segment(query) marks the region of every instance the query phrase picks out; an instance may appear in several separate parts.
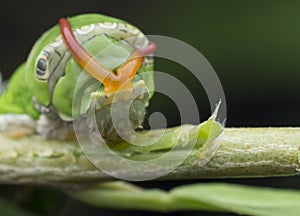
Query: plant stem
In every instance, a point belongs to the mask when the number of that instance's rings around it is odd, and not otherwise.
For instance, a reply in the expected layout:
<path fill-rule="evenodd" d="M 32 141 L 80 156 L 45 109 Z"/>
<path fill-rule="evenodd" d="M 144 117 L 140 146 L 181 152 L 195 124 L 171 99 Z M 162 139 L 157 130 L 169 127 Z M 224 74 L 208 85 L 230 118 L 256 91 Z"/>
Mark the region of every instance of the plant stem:
<path fill-rule="evenodd" d="M 296 175 L 300 173 L 300 156 L 299 152 L 300 142 L 300 128 L 226 128 L 223 133 L 220 145 L 213 157 L 204 165 L 198 165 L 198 154 L 193 154 L 182 164 L 178 168 L 161 179 L 182 179 L 215 178 L 281 176 Z M 61 141 L 45 140 L 37 136 L 33 136 L 20 139 L 12 139 L 0 134 L 0 183 L 19 184 L 27 183 L 60 186 L 85 184 L 114 179 L 94 166 L 84 155 L 76 141 Z M 189 126 L 189 130 L 194 130 L 197 126 Z"/>

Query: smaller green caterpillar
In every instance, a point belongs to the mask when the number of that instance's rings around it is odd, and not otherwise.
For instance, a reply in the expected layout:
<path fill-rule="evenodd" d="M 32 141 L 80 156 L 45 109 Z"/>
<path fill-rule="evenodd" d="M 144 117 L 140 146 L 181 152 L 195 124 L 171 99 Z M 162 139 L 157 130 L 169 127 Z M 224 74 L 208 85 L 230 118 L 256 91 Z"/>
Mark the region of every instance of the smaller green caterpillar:
<path fill-rule="evenodd" d="M 147 37 L 137 28 L 122 20 L 98 14 L 84 14 L 60 20 L 60 24 L 55 26 L 43 34 L 33 47 L 26 62 L 21 65 L 14 73 L 5 92 L 0 97 L 0 130 L 15 138 L 33 133 L 37 133 L 47 138 L 66 139 L 74 136 L 72 124 L 73 118 L 72 108 L 76 85 L 79 77 L 84 77 L 80 85 L 81 94 L 80 115 L 88 115 L 93 100 L 100 104 L 101 109 L 96 110 L 96 117 L 99 130 L 104 138 L 111 141 L 118 136 L 114 130 L 110 114 L 111 98 L 118 92 L 128 96 L 128 92 L 144 92 L 141 97 L 135 99 L 129 114 L 131 124 L 134 129 L 141 127 L 145 114 L 145 110 L 154 88 L 153 69 L 153 58 L 149 55 L 155 51 L 155 44 L 148 41 Z"/>

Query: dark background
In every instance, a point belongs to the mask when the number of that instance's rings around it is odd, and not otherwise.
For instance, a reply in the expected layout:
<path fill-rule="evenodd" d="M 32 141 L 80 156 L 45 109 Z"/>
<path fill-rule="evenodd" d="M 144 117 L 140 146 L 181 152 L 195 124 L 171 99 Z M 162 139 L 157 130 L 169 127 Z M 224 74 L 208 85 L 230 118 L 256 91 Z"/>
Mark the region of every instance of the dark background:
<path fill-rule="evenodd" d="M 235 1 L 231 0 L 223 1 L 163 1 L 159 0 L 143 1 L 91 0 L 87 1 L 77 0 L 67 1 L 49 0 L 39 1 L 27 0 L 23 1 L 11 0 L 0 6 L 0 69 L 6 79 L 21 62 L 25 61 L 32 46 L 41 34 L 55 24 L 62 17 L 91 12 L 106 14 L 126 20 L 142 29 L 147 34 L 153 34 L 169 36 L 179 39 L 191 45 L 200 51 L 208 60 L 214 68 L 222 84 L 226 96 L 228 113 L 227 118 L 227 127 L 248 126 L 299 126 L 300 112 L 300 93 L 299 89 L 300 67 L 300 1 Z M 179 66 L 163 60 L 158 59 L 155 69 L 167 72 L 176 71 L 175 74 L 188 85 L 198 102 L 202 120 L 210 115 L 208 101 L 204 91 L 188 72 Z M 133 215 L 133 212 L 108 211 L 92 208 L 68 199 L 62 209 L 60 215 L 66 215 L 76 212 L 83 212 L 87 215 L 128 215 Z M 224 179 L 219 181 L 233 182 L 246 184 L 298 188 L 299 178 L 275 178 L 234 180 Z M 162 96 L 156 95 L 152 101 L 148 112 L 159 111 L 165 113 L 170 127 L 179 123 L 178 114 Z M 167 188 L 178 184 L 198 182 L 203 181 L 185 181 L 183 182 L 155 182 L 141 183 L 148 187 L 158 187 Z M 195 212 L 184 213 L 191 215 L 203 215 Z M 176 216 L 183 213 L 172 213 Z M 153 213 L 143 213 L 148 216 Z"/>

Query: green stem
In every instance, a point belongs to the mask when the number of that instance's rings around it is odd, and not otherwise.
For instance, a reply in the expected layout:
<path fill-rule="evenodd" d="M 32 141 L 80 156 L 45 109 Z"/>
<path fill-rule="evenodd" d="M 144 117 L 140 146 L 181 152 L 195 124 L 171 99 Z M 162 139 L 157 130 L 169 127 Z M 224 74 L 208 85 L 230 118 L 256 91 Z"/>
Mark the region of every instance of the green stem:
<path fill-rule="evenodd" d="M 219 148 L 211 159 L 206 164 L 202 165 L 198 163 L 202 155 L 202 149 L 209 148 L 211 144 L 200 145 L 192 153 L 177 169 L 162 177 L 162 179 L 187 179 L 210 178 L 282 176 L 295 175 L 299 174 L 299 164 L 300 128 L 226 128 L 222 135 Z M 55 141 L 45 140 L 39 137 L 35 136 L 19 139 L 12 139 L 0 134 L 0 183 L 17 184 L 27 183 L 60 186 L 85 184 L 114 179 L 98 169 L 85 157 L 78 144 L 74 141 Z M 162 143 L 169 147 L 177 144 L 171 143 L 170 138 L 173 136 L 164 136 Z M 198 126 L 184 126 L 185 130 L 189 133 L 195 132 Z M 201 129 L 198 135 L 199 140 L 205 137 L 205 130 Z M 155 151 L 150 151 L 143 154 L 150 157 L 158 153 Z M 169 129 L 167 134 L 171 134 L 177 128 Z M 159 152 L 167 151 L 167 149 L 162 148 Z M 132 157 L 138 157 L 140 154 L 133 154 Z M 143 173 L 137 173 L 137 175 L 143 175 Z"/>

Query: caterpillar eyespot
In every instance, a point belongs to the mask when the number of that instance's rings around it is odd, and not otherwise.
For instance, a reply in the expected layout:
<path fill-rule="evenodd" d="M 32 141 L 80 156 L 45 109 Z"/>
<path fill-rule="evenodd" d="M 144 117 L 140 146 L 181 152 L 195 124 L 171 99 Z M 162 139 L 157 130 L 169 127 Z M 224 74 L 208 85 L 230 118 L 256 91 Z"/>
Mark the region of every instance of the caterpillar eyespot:
<path fill-rule="evenodd" d="M 35 68 L 36 78 L 40 80 L 47 80 L 49 76 L 49 65 L 50 53 L 48 51 L 44 50 L 40 55 L 37 60 Z"/>

